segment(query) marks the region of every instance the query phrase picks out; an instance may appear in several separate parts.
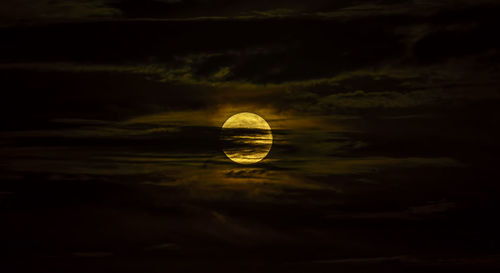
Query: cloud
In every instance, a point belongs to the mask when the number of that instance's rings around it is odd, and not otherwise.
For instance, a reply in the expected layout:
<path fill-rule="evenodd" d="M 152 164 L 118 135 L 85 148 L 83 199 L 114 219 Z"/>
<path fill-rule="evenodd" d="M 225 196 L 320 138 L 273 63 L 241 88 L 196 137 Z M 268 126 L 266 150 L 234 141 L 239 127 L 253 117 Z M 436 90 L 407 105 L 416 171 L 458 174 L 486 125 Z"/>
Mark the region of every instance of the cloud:
<path fill-rule="evenodd" d="M 291 169 L 300 170 L 301 173 L 305 173 L 312 177 L 318 177 L 330 175 L 363 174 L 371 174 L 380 172 L 384 170 L 396 168 L 408 169 L 424 167 L 433 167 L 437 168 L 448 167 L 457 168 L 462 165 L 452 158 L 424 158 L 414 157 L 402 158 L 380 157 L 372 157 L 366 156 L 358 158 L 346 158 L 331 156 L 327 154 L 315 154 L 315 156 L 311 156 L 304 160 L 297 160 L 296 156 L 289 156 L 281 162 L 278 166 L 281 164 Z"/>
<path fill-rule="evenodd" d="M 381 219 L 393 219 L 415 221 L 420 221 L 428 218 L 442 215 L 457 209 L 457 204 L 446 200 L 439 200 L 441 201 L 429 202 L 427 204 L 415 206 L 412 206 L 404 210 L 398 211 L 390 211 L 356 212 L 351 213 L 337 214 L 331 214 L 327 216 L 328 218 L 339 219 L 345 219 L 372 220 L 377 221 Z"/>
<path fill-rule="evenodd" d="M 197 77 L 195 68 L 187 66 L 181 69 L 173 68 L 168 65 L 149 65 L 122 66 L 108 65 L 50 64 L 5 64 L 0 67 L 5 70 L 26 71 L 53 71 L 59 73 L 75 72 L 88 74 L 113 72 L 118 79 L 121 75 L 134 74 L 141 77 L 143 81 L 155 88 L 148 91 L 150 95 L 138 97 L 133 106 L 129 110 L 140 107 L 155 111 L 154 106 L 158 105 L 156 111 L 161 110 L 160 104 L 176 107 L 182 101 L 184 105 L 192 104 L 194 108 L 204 108 L 219 109 L 223 104 L 239 106 L 261 104 L 261 108 L 273 108 L 280 111 L 289 111 L 307 112 L 311 114 L 346 114 L 352 110 L 360 112 L 378 109 L 415 109 L 425 107 L 437 107 L 444 101 L 459 103 L 499 98 L 494 89 L 496 80 L 492 80 L 492 72 L 468 72 L 471 67 L 477 66 L 465 60 L 461 62 L 453 62 L 422 68 L 398 67 L 363 69 L 340 73 L 332 77 L 298 81 L 287 81 L 280 83 L 266 84 L 228 79 L 235 72 L 227 67 L 222 68 L 211 77 Z M 121 92 L 134 92 L 128 86 L 124 86 Z M 168 96 L 169 92 L 175 93 L 174 97 Z M 185 115 L 178 112 L 177 118 Z M 180 93 L 174 90 L 185 90 Z M 171 116 L 171 121 L 177 117 Z M 198 116 L 203 117 L 202 111 Z M 155 101 L 150 100 L 154 97 Z"/>
<path fill-rule="evenodd" d="M 362 90 L 344 94 L 336 94 L 327 96 L 321 99 L 319 103 L 319 107 L 328 109 L 349 108 L 359 109 L 374 108 L 407 108 L 430 104 L 437 101 L 437 98 L 430 97 L 430 94 L 423 92 L 415 92 L 403 94 L 398 92 L 380 92 L 366 93 Z"/>
<path fill-rule="evenodd" d="M 496 2 L 492 0 L 471 1 L 467 0 L 450 2 L 446 0 L 436 1 L 404 1 L 404 3 L 395 3 L 391 1 L 380 1 L 376 3 L 372 1 L 353 1 L 347 0 L 331 2 L 332 1 L 318 0 L 310 1 L 306 4 L 300 1 L 254 1 L 250 2 L 238 0 L 229 2 L 221 0 L 213 1 L 196 0 L 192 1 L 172 0 L 145 0 L 141 1 L 121 0 L 93 0 L 49 1 L 19 0 L 21 1 L 5 0 L 0 5 L 3 22 L 9 24 L 23 21 L 34 22 L 57 20 L 120 19 L 145 19 L 170 20 L 174 21 L 185 20 L 189 21 L 204 20 L 255 20 L 283 18 L 313 18 L 343 20 L 349 20 L 373 17 L 395 17 L 403 15 L 407 17 L 424 17 L 444 11 L 460 9 L 470 9 L 479 6 L 495 6 Z"/>
<path fill-rule="evenodd" d="M 359 258 L 336 259 L 328 260 L 322 260 L 312 261 L 315 263 L 338 264 L 367 264 L 378 263 L 395 262 L 412 263 L 419 262 L 420 260 L 414 257 L 402 255 L 401 256 L 381 257 Z"/>
<path fill-rule="evenodd" d="M 430 204 L 418 206 L 411 207 L 409 208 L 409 212 L 416 215 L 428 215 L 438 213 L 442 213 L 456 208 L 456 204 L 454 202 L 450 202 L 444 201 L 442 199 L 442 201 L 430 203 Z"/>
<path fill-rule="evenodd" d="M 73 255 L 77 257 L 92 258 L 99 258 L 113 256 L 113 253 L 109 252 L 104 252 L 105 251 L 101 252 L 74 252 Z"/>
<path fill-rule="evenodd" d="M 108 18 L 118 16 L 121 14 L 120 10 L 112 7 L 108 4 L 113 1 L 103 0 L 55 0 L 39 0 L 35 1 L 29 0 L 5 0 L 0 3 L 0 16 L 4 22 L 15 21 L 30 21 L 43 20 L 68 19 Z"/>
<path fill-rule="evenodd" d="M 230 171 L 226 173 L 226 177 L 235 178 L 257 178 L 260 176 L 261 176 L 266 173 L 266 170 L 264 169 L 252 169 L 248 170 L 230 170 Z"/>
<path fill-rule="evenodd" d="M 150 246 L 145 248 L 144 250 L 147 251 L 155 251 L 168 250 L 172 250 L 179 249 L 180 247 L 180 246 L 174 243 L 162 243 L 164 244 L 159 244 Z"/>

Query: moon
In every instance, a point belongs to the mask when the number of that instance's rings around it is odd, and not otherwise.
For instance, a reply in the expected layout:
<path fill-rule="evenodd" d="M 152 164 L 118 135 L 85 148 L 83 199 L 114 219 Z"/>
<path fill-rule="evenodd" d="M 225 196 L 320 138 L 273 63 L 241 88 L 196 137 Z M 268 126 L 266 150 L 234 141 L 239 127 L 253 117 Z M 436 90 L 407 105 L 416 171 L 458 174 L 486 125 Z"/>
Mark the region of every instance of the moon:
<path fill-rule="evenodd" d="M 254 164 L 264 159 L 268 154 L 271 149 L 273 142 L 273 137 L 271 127 L 263 118 L 256 114 L 248 112 L 242 112 L 229 117 L 222 126 L 221 140 L 223 148 L 223 151 L 228 158 L 234 162 L 241 164 Z"/>

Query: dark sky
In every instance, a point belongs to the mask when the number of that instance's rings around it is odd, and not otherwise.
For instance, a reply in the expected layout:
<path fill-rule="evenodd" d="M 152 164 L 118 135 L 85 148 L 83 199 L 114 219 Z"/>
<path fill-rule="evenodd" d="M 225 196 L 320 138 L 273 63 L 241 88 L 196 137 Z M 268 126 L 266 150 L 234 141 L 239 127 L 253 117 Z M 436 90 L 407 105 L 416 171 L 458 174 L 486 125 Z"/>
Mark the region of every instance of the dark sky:
<path fill-rule="evenodd" d="M 498 161 L 500 129 L 500 40 L 497 27 L 500 4 L 493 0 L 334 1 L 126 0 L 4 0 L 0 2 L 0 220 L 0 272 L 470 272 L 497 272 L 500 268 L 500 225 L 496 219 L 500 208 Z M 220 141 L 221 125 L 230 115 L 245 111 L 257 113 L 270 123 L 275 141 L 267 158 L 255 165 L 239 165 L 226 158 Z"/>

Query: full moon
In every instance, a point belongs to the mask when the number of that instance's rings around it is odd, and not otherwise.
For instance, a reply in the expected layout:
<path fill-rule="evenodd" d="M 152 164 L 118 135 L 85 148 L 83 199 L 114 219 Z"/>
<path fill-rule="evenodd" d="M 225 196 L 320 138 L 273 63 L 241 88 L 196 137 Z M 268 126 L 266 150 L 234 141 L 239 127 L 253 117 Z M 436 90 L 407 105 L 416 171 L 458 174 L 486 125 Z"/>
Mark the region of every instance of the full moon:
<path fill-rule="evenodd" d="M 256 163 L 265 158 L 271 149 L 273 138 L 271 128 L 267 122 L 263 118 L 256 114 L 248 112 L 242 112 L 229 117 L 222 126 L 222 132 L 221 139 L 224 153 L 228 158 L 237 163 L 242 164 L 251 164 Z"/>

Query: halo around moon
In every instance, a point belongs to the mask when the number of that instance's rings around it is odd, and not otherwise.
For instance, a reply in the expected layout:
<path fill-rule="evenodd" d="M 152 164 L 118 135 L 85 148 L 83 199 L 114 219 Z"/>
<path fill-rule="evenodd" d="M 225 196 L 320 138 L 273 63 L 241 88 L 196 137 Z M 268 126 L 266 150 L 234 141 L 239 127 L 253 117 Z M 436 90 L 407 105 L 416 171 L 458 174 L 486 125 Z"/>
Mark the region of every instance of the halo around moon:
<path fill-rule="evenodd" d="M 272 131 L 270 126 L 263 118 L 256 114 L 248 112 L 243 112 L 234 115 L 227 119 L 222 126 L 222 132 L 221 139 L 224 152 L 228 158 L 237 163 L 244 164 L 251 164 L 256 163 L 265 158 L 271 149 L 273 141 Z"/>

